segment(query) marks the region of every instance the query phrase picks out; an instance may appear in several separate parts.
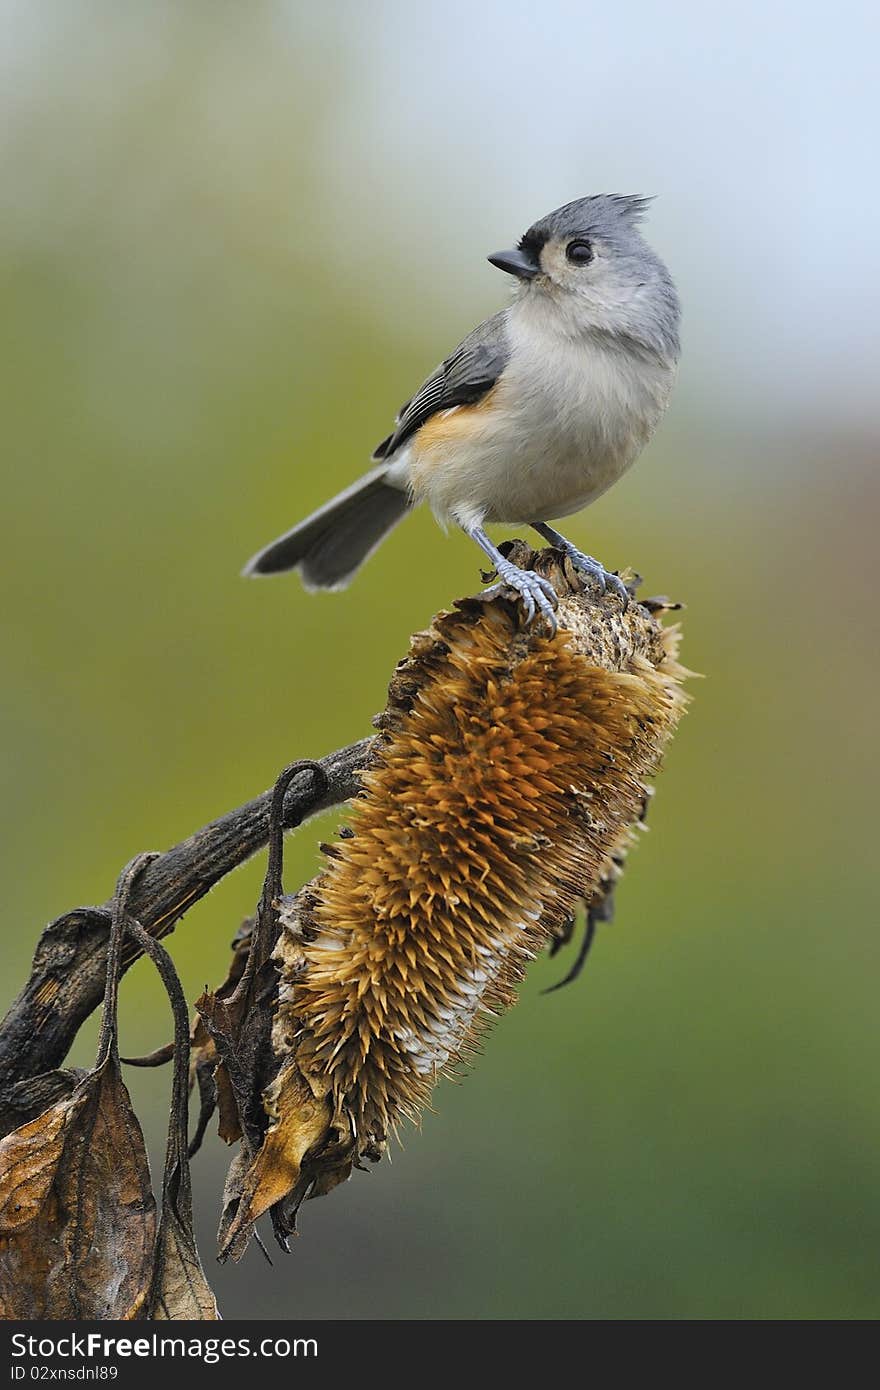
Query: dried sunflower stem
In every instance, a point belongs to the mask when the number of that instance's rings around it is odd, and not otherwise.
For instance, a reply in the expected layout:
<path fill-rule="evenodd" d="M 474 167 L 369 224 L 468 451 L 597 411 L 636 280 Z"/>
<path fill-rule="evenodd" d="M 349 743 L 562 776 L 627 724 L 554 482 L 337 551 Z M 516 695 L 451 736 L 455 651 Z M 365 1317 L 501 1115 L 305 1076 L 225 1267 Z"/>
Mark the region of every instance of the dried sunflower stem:
<path fill-rule="evenodd" d="M 5 1133 L 42 1108 L 45 1089 L 33 1080 L 61 1065 L 82 1023 L 101 1004 L 105 989 L 111 911 L 109 903 L 100 908 L 74 909 L 49 924 L 38 941 L 30 977 L 0 1026 L 0 1133 Z M 133 886 L 129 911 L 155 937 L 167 935 L 184 913 L 226 875 L 267 844 L 273 791 L 269 791 L 215 820 L 147 864 Z M 358 774 L 368 759 L 374 740 L 368 737 L 326 756 L 318 762 L 324 784 L 315 795 L 315 773 L 304 767 L 284 796 L 284 828 L 296 826 L 307 816 L 347 801 L 359 787 Z M 128 947 L 122 965 L 124 971 L 140 956 L 140 949 Z"/>

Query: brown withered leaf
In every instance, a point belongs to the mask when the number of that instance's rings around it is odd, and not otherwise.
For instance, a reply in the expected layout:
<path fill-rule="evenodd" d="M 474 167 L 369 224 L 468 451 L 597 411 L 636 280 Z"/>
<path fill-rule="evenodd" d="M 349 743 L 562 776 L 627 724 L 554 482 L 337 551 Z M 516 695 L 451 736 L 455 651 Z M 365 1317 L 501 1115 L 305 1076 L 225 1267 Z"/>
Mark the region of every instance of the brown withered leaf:
<path fill-rule="evenodd" d="M 253 1158 L 253 1152 L 245 1139 L 232 1156 L 224 1186 L 221 1217 L 218 1232 L 218 1257 L 221 1262 L 231 1256 L 236 1262 L 244 1254 L 253 1231 L 252 1225 L 239 1218 L 239 1213 L 244 1187 Z"/>
<path fill-rule="evenodd" d="M 218 1135 L 227 1144 L 234 1143 L 242 1137 L 241 1125 L 234 1093 L 226 1064 L 221 1062 L 217 1065 L 214 1075 L 218 1116 Z"/>
<path fill-rule="evenodd" d="M 0 1311 L 6 1319 L 132 1319 L 142 1314 L 152 1270 L 156 1217 L 144 1140 L 116 1061 L 111 1054 L 79 1083 L 71 1095 L 0 1141 Z"/>
<path fill-rule="evenodd" d="M 165 1185 L 153 1283 L 148 1316 L 154 1320 L 217 1320 L 220 1316 L 214 1296 L 203 1270 L 192 1230 L 192 1207 L 188 1165 L 184 1170 L 175 1165 Z"/>
<path fill-rule="evenodd" d="M 262 1095 L 275 1070 L 270 1041 L 277 988 L 277 973 L 271 956 L 278 936 L 278 906 L 282 891 L 284 794 L 294 777 L 307 766 L 314 773 L 315 796 L 320 795 L 325 775 L 319 764 L 301 761 L 283 770 L 276 782 L 271 805 L 267 872 L 247 946 L 246 963 L 215 993 L 206 992 L 195 1004 L 201 1021 L 216 1050 L 215 1086 L 220 1112 L 220 1133 L 229 1142 L 240 1137 L 241 1147 L 232 1162 L 226 1184 L 219 1236 L 221 1258 L 231 1255 L 238 1259 L 246 1247 L 255 1217 L 251 1215 L 255 1179 L 250 1167 L 262 1144 L 267 1118 Z M 242 1187 L 243 1173 L 248 1172 L 248 1191 Z M 271 1205 L 271 1201 L 260 1207 L 261 1212 Z"/>
<path fill-rule="evenodd" d="M 189 1151 L 191 1157 L 199 1150 L 211 1118 L 217 1109 L 219 1117 L 218 1134 L 227 1145 L 241 1138 L 242 1132 L 238 1111 L 226 1064 L 219 1060 L 215 1042 L 202 1016 L 197 1012 L 191 1031 L 190 1052 L 190 1087 L 197 1086 L 200 1100 L 199 1116 Z M 254 918 L 248 918 L 240 927 L 232 943 L 233 954 L 226 980 L 208 999 L 226 1001 L 233 995 L 246 969 L 254 928 Z"/>
<path fill-rule="evenodd" d="M 266 1094 L 266 1103 L 272 1122 L 262 1146 L 244 1174 L 236 1164 L 234 1186 L 227 1189 L 223 1227 L 220 1233 L 220 1258 L 230 1255 L 237 1260 L 243 1252 L 251 1229 L 260 1216 L 288 1197 L 308 1174 L 304 1162 L 305 1156 L 326 1138 L 332 1116 L 327 1096 L 316 1096 L 293 1063 L 281 1072 Z"/>
<path fill-rule="evenodd" d="M 192 1226 L 192 1194 L 188 1147 L 188 1119 L 190 1034 L 185 996 L 170 955 L 138 922 L 128 919 L 127 932 L 152 960 L 166 988 L 174 1017 L 174 1058 L 171 1103 L 158 1237 L 146 1316 L 153 1320 L 217 1320 L 220 1314 L 200 1261 Z"/>
<path fill-rule="evenodd" d="M 96 1067 L 33 1120 L 19 1127 L 0 1142 L 0 1304 L 4 1318 L 67 1320 L 133 1319 L 142 1316 L 150 1286 L 156 1234 L 156 1213 L 144 1140 L 121 1075 L 118 1050 L 117 1005 L 127 901 L 134 878 L 151 856 L 140 855 L 121 872 L 114 897 L 107 951 L 107 974 Z M 61 1082 L 62 1092 L 72 1079 Z"/>

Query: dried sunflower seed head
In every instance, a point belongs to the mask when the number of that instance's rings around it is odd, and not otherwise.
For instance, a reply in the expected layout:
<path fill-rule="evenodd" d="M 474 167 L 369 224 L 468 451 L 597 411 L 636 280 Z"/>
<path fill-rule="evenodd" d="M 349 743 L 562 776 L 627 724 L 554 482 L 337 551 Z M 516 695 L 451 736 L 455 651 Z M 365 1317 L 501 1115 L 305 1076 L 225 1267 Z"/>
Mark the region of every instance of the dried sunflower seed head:
<path fill-rule="evenodd" d="M 364 1160 L 376 1161 L 402 1117 L 416 1120 L 439 1076 L 469 1061 L 488 1021 L 512 1004 L 529 959 L 558 936 L 578 904 L 606 891 L 644 809 L 648 782 L 685 706 L 676 627 L 663 628 L 649 608 L 593 596 L 553 550 L 534 555 L 523 547 L 514 558 L 549 575 L 560 597 L 558 636 L 518 628 L 515 607 L 505 599 L 464 601 L 414 638 L 392 681 L 387 708 L 376 722 L 383 734 L 353 807 L 348 833 L 326 849 L 327 865 L 309 886 L 283 906 L 278 946 L 279 994 L 272 1039 L 277 1071 L 264 1097 L 269 1123 L 263 1146 L 243 1179 L 234 1239 L 270 1206 L 281 1234 L 290 1230 L 301 1197 L 327 1191 Z"/>

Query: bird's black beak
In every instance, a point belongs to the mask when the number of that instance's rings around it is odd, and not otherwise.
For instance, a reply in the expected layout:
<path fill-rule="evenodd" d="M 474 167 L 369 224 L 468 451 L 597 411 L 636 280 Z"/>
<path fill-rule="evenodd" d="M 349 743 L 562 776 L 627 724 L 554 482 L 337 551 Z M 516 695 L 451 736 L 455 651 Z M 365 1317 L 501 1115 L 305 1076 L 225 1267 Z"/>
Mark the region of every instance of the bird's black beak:
<path fill-rule="evenodd" d="M 536 258 L 533 254 L 521 249 L 511 249 L 492 254 L 487 258 L 490 263 L 500 269 L 521 279 L 528 280 L 536 277 L 540 272 L 540 268 Z"/>

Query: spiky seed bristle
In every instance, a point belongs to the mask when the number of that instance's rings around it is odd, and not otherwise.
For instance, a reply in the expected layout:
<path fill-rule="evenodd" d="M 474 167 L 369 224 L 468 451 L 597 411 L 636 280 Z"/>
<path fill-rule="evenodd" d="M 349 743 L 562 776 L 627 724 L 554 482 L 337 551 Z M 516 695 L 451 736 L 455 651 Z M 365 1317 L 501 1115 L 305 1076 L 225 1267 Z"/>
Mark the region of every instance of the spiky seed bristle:
<path fill-rule="evenodd" d="M 357 1157 L 377 1158 L 402 1117 L 417 1118 L 439 1076 L 470 1060 L 488 1021 L 512 1004 L 528 961 L 556 935 L 579 901 L 596 893 L 644 812 L 646 785 L 685 706 L 677 633 L 634 604 L 624 615 L 617 600 L 593 600 L 569 570 L 551 575 L 561 598 L 557 639 L 519 630 L 511 603 L 467 601 L 414 639 L 392 682 L 388 709 L 377 721 L 384 734 L 351 812 L 350 833 L 328 849 L 328 863 L 315 881 L 285 905 L 276 956 L 281 980 L 272 1042 L 280 1068 L 265 1097 L 271 1124 L 245 1193 L 251 1221 L 307 1170 L 323 1192 L 347 1174 Z M 303 1128 L 289 1111 L 294 1100 L 308 1121 Z"/>

